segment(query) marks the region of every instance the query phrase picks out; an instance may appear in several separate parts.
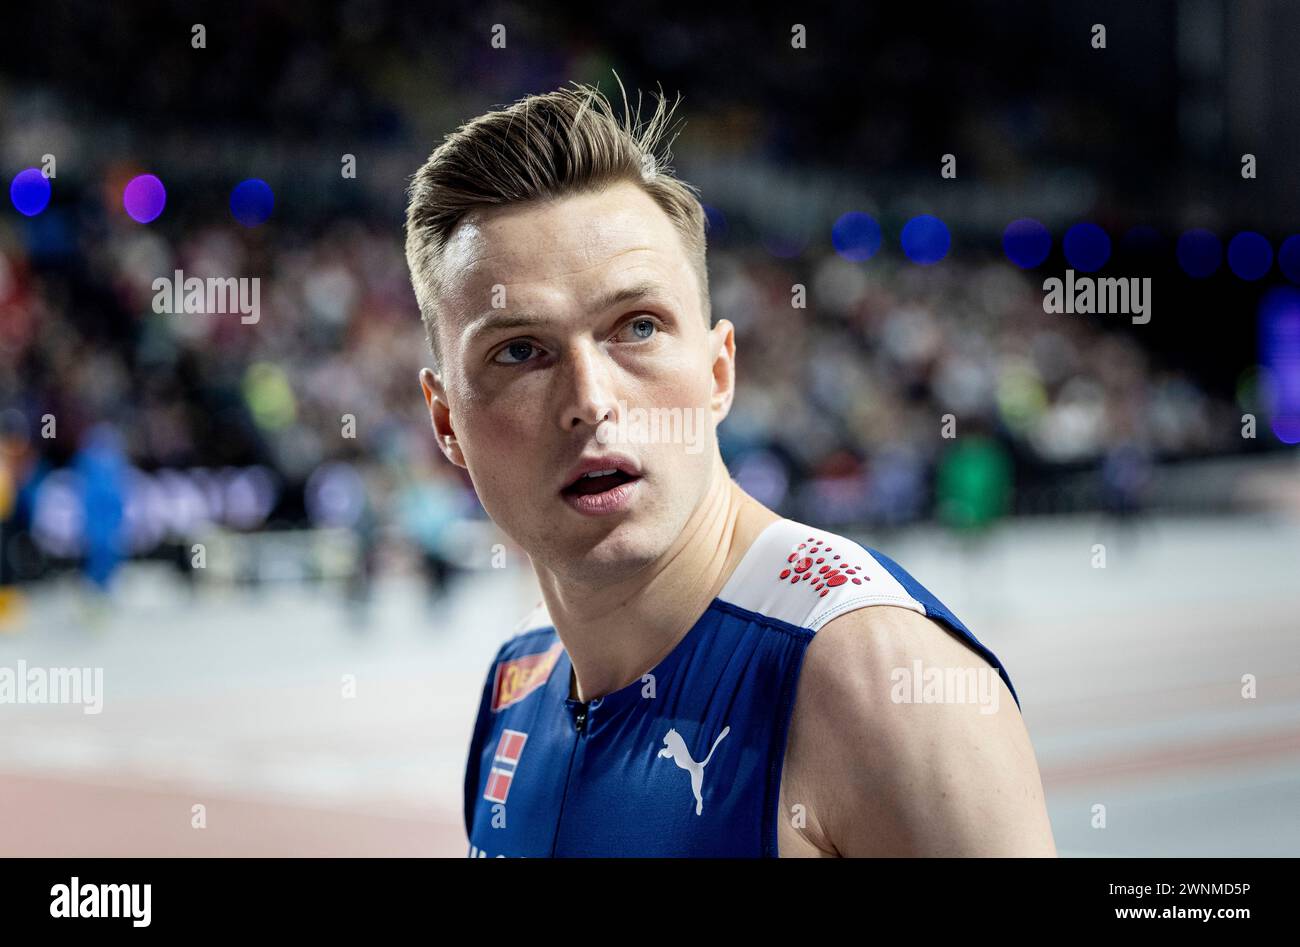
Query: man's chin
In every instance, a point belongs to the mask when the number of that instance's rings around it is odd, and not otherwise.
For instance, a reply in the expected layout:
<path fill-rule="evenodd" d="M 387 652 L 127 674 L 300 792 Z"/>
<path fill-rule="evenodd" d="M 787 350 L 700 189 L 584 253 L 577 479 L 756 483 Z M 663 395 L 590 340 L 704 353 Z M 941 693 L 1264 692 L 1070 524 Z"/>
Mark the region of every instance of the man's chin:
<path fill-rule="evenodd" d="M 656 557 L 647 538 L 630 516 L 593 523 L 589 518 L 574 515 L 564 518 L 566 522 L 556 523 L 546 537 L 551 568 L 556 572 L 570 574 L 576 579 L 587 581 L 597 578 L 612 580 L 634 573 Z"/>

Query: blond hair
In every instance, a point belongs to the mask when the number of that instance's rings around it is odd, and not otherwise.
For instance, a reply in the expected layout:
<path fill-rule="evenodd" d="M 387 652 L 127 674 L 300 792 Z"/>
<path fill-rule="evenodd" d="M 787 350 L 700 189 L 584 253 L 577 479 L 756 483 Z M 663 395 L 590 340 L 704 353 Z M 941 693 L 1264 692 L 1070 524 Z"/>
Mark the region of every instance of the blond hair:
<path fill-rule="evenodd" d="M 480 115 L 446 137 L 415 175 L 410 186 L 406 222 L 406 258 L 429 343 L 437 363 L 441 362 L 436 330 L 437 296 L 444 279 L 443 252 L 450 235 L 468 212 L 480 208 L 552 199 L 575 193 L 598 190 L 618 181 L 634 181 L 659 205 L 677 229 L 699 282 L 706 325 L 710 322 L 705 239 L 705 215 L 694 188 L 675 177 L 669 166 L 669 125 L 678 102 L 669 105 L 661 92 L 649 120 L 640 120 L 640 97 L 634 114 L 623 91 L 623 119 L 617 118 L 608 100 L 595 86 L 573 83 L 574 87 L 526 97 L 505 108 Z"/>

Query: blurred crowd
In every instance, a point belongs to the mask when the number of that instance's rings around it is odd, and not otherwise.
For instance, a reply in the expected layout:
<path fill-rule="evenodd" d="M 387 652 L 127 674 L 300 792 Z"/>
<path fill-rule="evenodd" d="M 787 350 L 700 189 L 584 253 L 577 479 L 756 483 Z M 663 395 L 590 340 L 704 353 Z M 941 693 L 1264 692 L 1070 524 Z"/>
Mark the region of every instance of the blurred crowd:
<path fill-rule="evenodd" d="M 77 249 L 63 257 L 43 245 L 36 225 L 0 224 L 0 387 L 12 512 L 44 553 L 79 557 L 89 517 L 68 510 L 85 491 L 67 472 L 103 480 L 116 452 L 127 552 L 145 552 L 212 519 L 237 528 L 303 525 L 367 529 L 435 553 L 449 523 L 482 515 L 467 476 L 436 453 L 415 378 L 425 360 L 422 333 L 397 230 L 344 218 L 317 232 L 272 224 L 254 230 L 219 220 L 174 236 L 107 210 L 82 216 L 83 230 L 65 236 Z M 814 248 L 795 259 L 778 259 L 759 248 L 730 246 L 711 250 L 713 316 L 734 322 L 738 341 L 738 394 L 720 435 L 725 460 L 746 490 L 789 515 L 834 525 L 896 525 L 935 515 L 959 526 L 979 525 L 1014 509 L 1016 478 L 1050 478 L 1053 471 L 1095 469 L 1122 504 L 1139 505 L 1144 470 L 1153 461 L 1228 451 L 1241 444 L 1232 405 L 1209 397 L 1192 379 L 1147 355 L 1129 333 L 1101 326 L 1099 317 L 1045 315 L 1036 284 L 1006 261 L 948 261 L 930 268 L 882 258 L 863 265 Z M 188 276 L 260 275 L 262 318 L 246 326 L 237 314 L 154 313 L 152 280 L 180 269 Z M 795 284 L 806 286 L 806 307 L 792 305 Z"/>
<path fill-rule="evenodd" d="M 771 485 L 769 498 L 811 518 L 843 524 L 900 524 L 933 514 L 958 526 L 981 524 L 1014 508 L 1014 481 L 1048 481 L 1066 471 L 1094 469 L 1120 506 L 1140 504 L 1144 468 L 1156 461 L 1232 450 L 1241 444 L 1232 404 L 1210 397 L 1194 380 L 1143 352 L 1132 334 L 1104 327 L 1097 318 L 1044 314 L 1041 291 L 1030 277 L 1004 261 L 952 262 L 930 269 L 900 261 L 858 264 L 828 253 L 792 264 L 753 253 L 715 259 L 714 310 L 738 324 L 740 393 L 724 433 L 741 472 L 753 460 L 757 480 Z M 808 309 L 791 309 L 791 284 L 807 280 Z"/>
<path fill-rule="evenodd" d="M 833 20 L 810 22 L 818 55 L 805 55 L 759 19 L 718 17 L 693 26 L 636 24 L 610 10 L 546 16 L 510 7 L 506 55 L 475 3 L 450 4 L 435 25 L 422 10 L 380 0 L 356 0 L 320 10 L 297 4 L 255 5 L 206 17 L 201 46 L 192 15 L 174 6 L 145 19 L 119 5 L 35 8 L 15 14 L 13 34 L 43 37 L 14 47 L 0 74 L 0 142 L 8 176 L 51 153 L 60 162 L 50 209 L 29 219 L 6 206 L 0 227 L 0 587 L 73 561 L 104 585 L 121 556 L 170 555 L 184 568 L 192 539 L 215 525 L 239 532 L 339 527 L 360 537 L 364 569 L 378 568 L 386 548 L 413 550 L 438 577 L 458 559 L 459 525 L 484 519 L 467 477 L 436 452 L 416 382 L 425 346 L 400 244 L 402 186 L 434 142 L 478 110 L 574 79 L 609 81 L 616 64 L 632 88 L 689 89 L 691 133 L 680 150 L 703 179 L 739 183 L 705 195 L 739 226 L 709 234 L 713 315 L 738 327 L 738 396 L 720 434 L 724 459 L 745 489 L 786 515 L 836 527 L 896 526 L 934 517 L 958 529 L 979 529 L 1009 513 L 1099 505 L 1122 512 L 1141 508 L 1153 463 L 1242 450 L 1238 407 L 1117 319 L 1044 314 L 1036 279 L 997 256 L 955 252 L 938 266 L 914 266 L 890 251 L 858 264 L 834 254 L 828 231 L 796 254 L 768 252 L 761 215 L 782 216 L 771 182 L 819 183 L 825 208 L 838 185 L 828 175 L 801 173 L 829 163 L 868 170 L 884 201 L 934 177 L 935 156 L 952 146 L 990 199 L 1016 177 L 1125 158 L 1125 174 L 1103 179 L 1145 187 L 1159 177 L 1160 161 L 1129 162 L 1130 151 L 1164 148 L 1160 123 L 1178 89 L 1161 70 L 1124 72 L 1124 81 L 1057 96 L 1046 92 L 1056 60 L 1007 30 L 1069 32 L 1073 23 L 1059 10 L 1002 18 L 963 13 L 937 34 L 927 11 L 894 10 L 872 27 L 847 2 Z M 180 270 L 188 277 L 259 277 L 262 318 L 153 312 L 153 280 Z M 269 224 L 246 229 L 227 213 L 229 187 L 254 173 L 269 179 L 277 198 Z M 161 219 L 141 226 L 122 213 L 122 185 L 152 168 L 172 194 Z M 1057 192 L 1105 211 L 1117 198 L 1077 171 L 1052 178 Z M 827 85 L 837 63 L 862 61 L 865 89 Z M 1112 122 L 1089 123 L 1090 102 L 1109 95 L 1130 103 Z M 1080 472 L 1098 481 L 1094 494 L 1053 496 L 1054 485 Z M 362 168 L 353 182 L 340 178 L 340 155 L 352 155 Z M 977 34 L 1016 50 L 1010 59 L 969 40 Z M 795 284 L 806 287 L 806 306 L 792 305 Z"/>

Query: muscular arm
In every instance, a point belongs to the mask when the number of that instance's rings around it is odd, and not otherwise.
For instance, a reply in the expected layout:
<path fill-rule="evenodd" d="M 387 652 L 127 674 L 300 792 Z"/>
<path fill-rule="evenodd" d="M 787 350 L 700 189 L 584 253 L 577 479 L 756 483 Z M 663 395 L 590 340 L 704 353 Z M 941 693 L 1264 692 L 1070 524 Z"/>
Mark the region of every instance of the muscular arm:
<path fill-rule="evenodd" d="M 783 803 L 803 803 L 808 813 L 804 837 L 823 853 L 847 856 L 1056 856 L 1036 760 L 1018 706 L 994 669 L 955 634 L 916 612 L 894 606 L 870 606 L 837 617 L 818 632 L 806 651 L 788 741 Z M 913 662 L 920 659 L 923 669 L 983 669 L 997 687 L 997 712 L 983 712 L 972 696 L 964 703 L 895 702 L 895 669 L 904 669 L 911 680 Z"/>

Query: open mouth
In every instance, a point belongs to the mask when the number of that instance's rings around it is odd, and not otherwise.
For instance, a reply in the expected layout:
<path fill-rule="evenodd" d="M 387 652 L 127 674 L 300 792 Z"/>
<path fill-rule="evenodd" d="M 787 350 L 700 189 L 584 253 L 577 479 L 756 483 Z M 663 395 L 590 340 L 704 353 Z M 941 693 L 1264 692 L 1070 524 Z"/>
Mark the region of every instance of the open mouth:
<path fill-rule="evenodd" d="M 566 496 L 590 496 L 607 492 L 631 481 L 639 478 L 623 471 L 611 468 L 607 471 L 597 472 L 579 477 L 572 483 L 564 488 L 561 493 Z"/>

